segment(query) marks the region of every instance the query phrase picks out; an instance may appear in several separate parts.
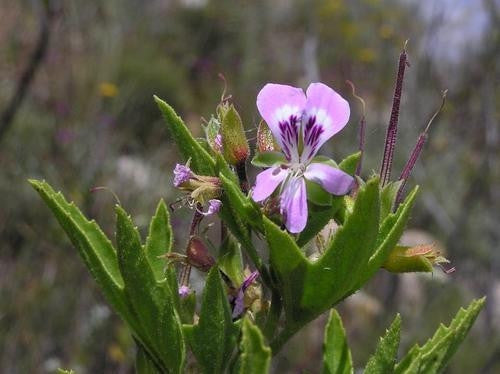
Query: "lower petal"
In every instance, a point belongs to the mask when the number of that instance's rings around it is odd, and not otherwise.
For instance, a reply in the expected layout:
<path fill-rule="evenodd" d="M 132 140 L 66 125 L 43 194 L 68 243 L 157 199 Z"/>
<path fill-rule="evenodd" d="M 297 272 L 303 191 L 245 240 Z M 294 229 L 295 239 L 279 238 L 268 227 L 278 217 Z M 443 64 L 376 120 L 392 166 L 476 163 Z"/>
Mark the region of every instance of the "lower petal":
<path fill-rule="evenodd" d="M 271 195 L 275 190 L 280 183 L 287 177 L 288 171 L 279 167 L 273 167 L 265 170 L 258 174 L 256 178 L 256 183 L 253 189 L 252 193 L 252 197 L 254 201 L 258 202 L 262 201 Z"/>
<path fill-rule="evenodd" d="M 305 178 L 311 181 L 319 184 L 328 192 L 335 195 L 344 195 L 348 193 L 352 187 L 354 180 L 354 178 L 341 170 L 325 164 L 319 163 L 312 163 L 307 168 L 304 174 Z"/>
<path fill-rule="evenodd" d="M 299 233 L 305 228 L 307 221 L 308 214 L 306 189 L 305 180 L 300 177 L 291 179 L 287 184 L 281 196 L 281 212 L 284 218 L 286 228 L 292 233 Z"/>

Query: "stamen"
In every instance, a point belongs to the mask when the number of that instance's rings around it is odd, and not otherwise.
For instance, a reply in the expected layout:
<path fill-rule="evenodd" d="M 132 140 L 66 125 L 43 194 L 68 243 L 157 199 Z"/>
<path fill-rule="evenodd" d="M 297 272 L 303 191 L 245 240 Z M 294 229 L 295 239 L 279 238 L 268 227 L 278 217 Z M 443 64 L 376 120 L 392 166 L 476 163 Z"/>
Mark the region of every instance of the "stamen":
<path fill-rule="evenodd" d="M 424 130 L 420 135 L 414 148 L 406 164 L 403 169 L 401 174 L 399 178 L 402 182 L 399 188 L 396 196 L 395 207 L 399 205 L 403 198 L 404 190 L 408 179 L 423 148 L 428 137 L 428 132 L 432 123 L 437 116 L 441 111 L 445 104 L 446 100 L 447 90 L 442 92 L 442 101 L 440 107 L 437 109 L 428 122 Z"/>
<path fill-rule="evenodd" d="M 387 130 L 384 151 L 380 174 L 380 181 L 382 187 L 390 180 L 390 175 L 391 173 L 395 147 L 397 136 L 397 130 L 399 115 L 401 96 L 406 66 L 410 66 L 407 60 L 407 53 L 406 48 L 408 41 L 407 40 L 404 45 L 403 51 L 400 53 L 397 77 L 393 98 L 393 102 L 390 120 Z"/>

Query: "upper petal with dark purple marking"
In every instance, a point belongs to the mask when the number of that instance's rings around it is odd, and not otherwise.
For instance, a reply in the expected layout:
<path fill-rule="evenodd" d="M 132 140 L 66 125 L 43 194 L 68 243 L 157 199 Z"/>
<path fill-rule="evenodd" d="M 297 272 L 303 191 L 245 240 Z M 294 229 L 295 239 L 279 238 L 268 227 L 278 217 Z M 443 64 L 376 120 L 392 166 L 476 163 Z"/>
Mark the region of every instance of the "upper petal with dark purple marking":
<path fill-rule="evenodd" d="M 257 97 L 257 106 L 261 115 L 265 120 L 288 160 L 298 163 L 298 150 L 299 134 L 302 114 L 306 103 L 306 98 L 302 89 L 286 85 L 274 84 L 269 83 L 265 85 L 259 93 Z"/>
<path fill-rule="evenodd" d="M 339 95 L 339 94 L 329 87 L 321 83 L 313 83 L 309 85 L 306 94 L 307 98 L 303 120 L 303 125 L 304 147 L 301 157 L 301 162 L 306 162 L 312 159 L 317 152 L 321 145 L 338 132 L 347 124 L 350 114 L 350 110 L 348 102 Z"/>

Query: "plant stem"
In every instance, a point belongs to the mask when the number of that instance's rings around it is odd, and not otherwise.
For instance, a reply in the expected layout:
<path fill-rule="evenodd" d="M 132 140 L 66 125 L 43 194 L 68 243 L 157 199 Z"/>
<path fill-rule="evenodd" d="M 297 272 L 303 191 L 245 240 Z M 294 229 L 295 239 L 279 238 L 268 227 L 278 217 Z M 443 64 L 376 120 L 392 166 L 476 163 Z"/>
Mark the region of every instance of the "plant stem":
<path fill-rule="evenodd" d="M 271 341 L 270 346 L 273 356 L 275 356 L 282 348 L 295 333 L 299 331 L 302 326 L 298 325 L 294 325 L 287 328 L 285 327 L 273 341 Z"/>
<path fill-rule="evenodd" d="M 282 304 L 280 294 L 276 290 L 272 290 L 272 296 L 270 309 L 268 313 L 264 327 L 263 332 L 267 339 L 270 340 L 274 334 L 280 317 L 282 308 Z"/>

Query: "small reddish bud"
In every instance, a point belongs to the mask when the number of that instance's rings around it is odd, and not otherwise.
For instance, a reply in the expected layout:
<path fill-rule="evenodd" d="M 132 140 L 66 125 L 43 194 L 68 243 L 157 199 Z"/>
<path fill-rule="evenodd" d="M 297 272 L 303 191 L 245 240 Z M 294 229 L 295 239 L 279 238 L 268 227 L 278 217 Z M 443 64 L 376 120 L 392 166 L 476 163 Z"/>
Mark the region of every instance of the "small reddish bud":
<path fill-rule="evenodd" d="M 204 243 L 197 236 L 192 236 L 189 241 L 186 252 L 187 256 L 187 262 L 192 266 L 204 272 L 208 272 L 215 264 L 215 260 L 210 254 Z"/>

